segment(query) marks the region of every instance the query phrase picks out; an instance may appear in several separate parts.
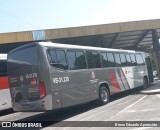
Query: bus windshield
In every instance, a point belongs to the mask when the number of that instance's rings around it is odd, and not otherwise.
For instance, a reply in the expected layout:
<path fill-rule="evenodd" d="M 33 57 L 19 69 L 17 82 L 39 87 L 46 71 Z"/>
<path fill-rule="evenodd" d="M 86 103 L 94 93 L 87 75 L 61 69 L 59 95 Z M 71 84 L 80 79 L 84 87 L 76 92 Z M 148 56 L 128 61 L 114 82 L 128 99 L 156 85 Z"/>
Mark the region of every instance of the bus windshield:
<path fill-rule="evenodd" d="M 7 76 L 7 61 L 5 60 L 0 60 L 0 76 Z"/>
<path fill-rule="evenodd" d="M 30 65 L 30 66 L 37 65 L 37 54 L 36 47 L 34 46 L 30 46 L 27 48 L 21 49 L 12 53 L 12 55 L 9 55 L 8 58 L 8 64 L 9 62 L 8 67 L 9 70 L 7 71 L 10 73 L 17 70 L 18 69 L 20 69 L 22 67 Z M 22 54 L 23 52 L 23 56 Z"/>

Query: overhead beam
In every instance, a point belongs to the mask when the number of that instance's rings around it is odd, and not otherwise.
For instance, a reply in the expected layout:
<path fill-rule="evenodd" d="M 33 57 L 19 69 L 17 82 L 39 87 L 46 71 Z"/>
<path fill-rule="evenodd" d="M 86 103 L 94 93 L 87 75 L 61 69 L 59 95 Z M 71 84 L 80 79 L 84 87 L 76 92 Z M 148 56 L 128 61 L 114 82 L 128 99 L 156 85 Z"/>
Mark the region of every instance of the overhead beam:
<path fill-rule="evenodd" d="M 104 47 L 103 41 L 104 43 L 103 36 L 102 35 L 98 35 L 95 37 L 94 44 L 93 46 L 99 46 Z"/>
<path fill-rule="evenodd" d="M 110 43 L 109 47 L 112 48 L 115 46 L 116 42 L 119 38 L 120 37 L 120 33 L 116 33 L 113 38 L 111 44 Z"/>
<path fill-rule="evenodd" d="M 150 31 L 151 30 L 146 30 L 143 34 L 138 40 L 134 47 L 136 48 L 144 39 L 148 34 Z"/>
<path fill-rule="evenodd" d="M 129 42 L 131 43 L 126 44 L 128 43 L 118 43 L 117 46 L 126 45 L 130 45 L 135 46 L 133 44 L 137 43 L 135 42 Z"/>

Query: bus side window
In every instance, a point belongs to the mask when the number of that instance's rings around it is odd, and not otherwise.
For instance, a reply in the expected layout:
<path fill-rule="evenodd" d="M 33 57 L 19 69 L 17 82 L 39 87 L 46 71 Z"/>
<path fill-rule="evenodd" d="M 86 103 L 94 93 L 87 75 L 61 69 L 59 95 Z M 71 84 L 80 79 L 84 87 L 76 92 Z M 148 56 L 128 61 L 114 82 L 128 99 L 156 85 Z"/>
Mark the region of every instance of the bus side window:
<path fill-rule="evenodd" d="M 132 65 L 132 66 L 136 66 L 137 64 L 135 57 L 135 55 L 134 54 L 130 54 Z"/>
<path fill-rule="evenodd" d="M 108 66 L 111 67 L 115 67 L 116 66 L 114 58 L 113 53 L 107 53 L 108 62 Z"/>
<path fill-rule="evenodd" d="M 101 68 L 101 64 L 100 57 L 98 52 L 94 52 L 88 51 L 87 50 L 86 55 L 88 63 L 88 68 Z"/>
<path fill-rule="evenodd" d="M 115 54 L 117 53 L 114 54 L 115 58 L 116 67 L 120 67 L 121 65 L 120 57 L 119 54 Z"/>
<path fill-rule="evenodd" d="M 55 50 L 49 50 L 48 57 L 49 63 L 54 64 L 52 63 L 57 63 L 57 59 L 56 52 Z"/>
<path fill-rule="evenodd" d="M 5 60 L 0 60 L 0 76 L 7 76 L 7 61 Z"/>
<path fill-rule="evenodd" d="M 94 68 L 95 67 L 93 58 L 92 53 L 92 52 L 87 51 L 86 54 L 88 66 L 88 68 Z"/>
<path fill-rule="evenodd" d="M 76 58 L 75 63 L 77 67 L 78 65 L 78 69 L 86 69 L 87 67 L 86 61 L 85 57 L 84 52 L 80 51 L 77 51 L 76 54 Z"/>
<path fill-rule="evenodd" d="M 100 56 L 98 52 L 92 52 L 92 55 L 94 60 L 95 68 L 101 68 L 102 67 L 101 64 Z"/>
<path fill-rule="evenodd" d="M 140 66 L 145 65 L 145 63 L 141 55 L 142 54 L 138 54 L 134 55 L 136 56 L 137 65 Z"/>
<path fill-rule="evenodd" d="M 130 55 L 128 54 L 126 54 L 127 64 L 127 66 L 132 66 L 131 59 L 130 60 Z"/>
<path fill-rule="evenodd" d="M 68 63 L 68 67 L 71 71 L 72 70 L 78 69 L 78 67 L 76 63 L 76 55 L 75 51 L 67 51 L 66 55 Z"/>
<path fill-rule="evenodd" d="M 102 64 L 103 68 L 109 67 L 108 66 L 108 60 L 106 54 L 107 53 L 102 52 L 104 53 L 99 54 L 101 55 Z"/>
<path fill-rule="evenodd" d="M 127 66 L 127 62 L 125 54 L 121 53 L 120 55 L 121 63 L 122 66 Z"/>
<path fill-rule="evenodd" d="M 51 66 L 61 69 L 67 70 L 68 68 L 65 55 L 65 51 L 63 50 L 49 50 L 48 52 L 51 58 L 51 60 L 49 59 L 51 61 L 49 61 L 51 65 Z"/>
<path fill-rule="evenodd" d="M 82 69 L 86 69 L 87 67 L 86 61 L 85 58 L 84 52 L 80 51 L 70 51 L 68 50 L 66 55 L 68 63 L 68 68 L 71 70 Z"/>

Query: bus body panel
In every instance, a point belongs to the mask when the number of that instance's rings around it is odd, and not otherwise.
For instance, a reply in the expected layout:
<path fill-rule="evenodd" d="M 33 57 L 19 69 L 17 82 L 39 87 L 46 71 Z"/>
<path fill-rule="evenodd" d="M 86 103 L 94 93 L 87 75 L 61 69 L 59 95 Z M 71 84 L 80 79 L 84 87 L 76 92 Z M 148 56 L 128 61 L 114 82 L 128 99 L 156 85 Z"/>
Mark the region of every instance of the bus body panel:
<path fill-rule="evenodd" d="M 127 66 L 121 67 L 93 68 L 89 68 L 77 70 L 68 70 L 70 69 L 65 70 L 54 67 L 49 63 L 48 49 L 55 49 L 59 48 L 67 52 L 69 49 L 85 51 L 90 50 L 108 52 L 113 52 L 129 53 L 128 51 L 122 50 L 106 49 L 89 47 L 91 48 L 74 46 L 55 44 L 44 42 L 42 43 L 38 43 L 25 46 L 21 48 L 16 49 L 9 53 L 8 60 L 9 66 L 8 64 L 8 69 L 10 69 L 9 76 L 10 81 L 12 98 L 13 108 L 16 111 L 39 111 L 56 109 L 75 105 L 88 102 L 99 98 L 99 88 L 102 83 L 108 85 L 109 89 L 111 95 L 137 87 L 143 85 L 143 78 L 148 75 L 147 72 L 146 66 Z M 13 69 L 13 65 L 11 68 L 11 64 L 14 60 L 13 54 L 17 52 L 22 56 L 30 46 L 36 47 L 36 59 L 32 52 L 34 50 L 28 50 L 32 55 L 32 57 L 26 53 L 25 57 L 22 58 L 23 62 L 20 60 L 21 63 L 14 62 L 15 67 L 20 66 L 16 69 Z M 40 82 L 44 82 L 46 92 L 46 96 L 41 99 L 40 96 Z M 24 97 L 18 101 L 15 101 L 18 91 Z M 30 57 L 35 64 L 26 64 L 25 60 Z M 37 84 L 33 87 L 38 89 L 33 89 L 32 82 L 33 77 Z M 36 97 L 32 99 L 32 93 Z M 135 51 L 130 51 L 131 53 L 135 53 Z M 34 91 L 30 93 L 30 89 Z M 30 78 L 27 79 L 28 74 Z"/>
<path fill-rule="evenodd" d="M 45 108 L 46 106 L 45 104 L 47 103 L 45 100 L 45 99 L 40 99 L 40 81 L 43 76 L 42 71 L 43 73 L 43 67 L 41 67 L 41 75 L 39 69 L 40 66 L 38 56 L 38 50 L 37 45 L 31 44 L 24 47 L 19 48 L 18 50 L 12 51 L 8 54 L 8 60 L 7 58 L 8 66 L 8 70 L 10 86 L 12 101 L 13 105 L 13 109 L 16 111 L 21 111 L 19 110 L 25 111 L 25 109 L 28 109 L 29 111 L 40 110 L 52 109 L 52 107 L 51 106 L 47 104 L 47 105 L 49 108 Z M 48 100 L 52 98 L 51 96 L 47 95 L 46 99 L 48 99 Z"/>
<path fill-rule="evenodd" d="M 2 110 L 7 109 L 12 107 L 11 100 L 10 92 L 9 88 L 8 77 L 6 76 L 4 77 L 0 77 L 0 110 Z"/>
<path fill-rule="evenodd" d="M 52 95 L 50 94 L 48 95 L 43 99 L 36 100 L 34 101 L 28 101 L 16 102 L 12 103 L 14 104 L 13 106 L 13 110 L 16 111 L 36 111 L 34 112 L 41 111 L 51 110 L 53 109 L 52 106 L 52 102 L 51 98 L 52 100 Z"/>
<path fill-rule="evenodd" d="M 53 104 L 53 99 L 56 98 L 56 95 L 53 94 L 53 91 L 51 87 L 50 75 L 49 71 L 50 73 L 48 61 L 46 53 L 46 49 L 48 49 L 38 44 L 36 44 L 37 48 L 37 54 L 39 61 L 39 77 L 40 81 L 44 83 L 46 92 L 46 97 L 44 97 L 42 101 L 44 104 L 44 109 L 47 110 L 52 110 L 54 105 L 55 108 L 59 108 L 62 107 L 57 105 L 59 104 Z"/>
<path fill-rule="evenodd" d="M 11 99 L 10 94 L 10 90 L 8 89 L 4 89 L 0 90 L 0 110 L 2 110 L 7 109 L 12 107 Z"/>
<path fill-rule="evenodd" d="M 9 89 L 9 87 L 8 76 L 2 76 L 4 77 L 0 77 L 0 90 L 5 89 Z"/>
<path fill-rule="evenodd" d="M 90 101 L 91 96 L 90 91 L 90 87 L 91 89 L 88 79 L 90 75 L 89 71 L 85 71 L 77 72 L 76 71 L 72 72 L 71 71 L 69 72 L 55 72 L 50 74 L 51 76 L 52 88 L 53 90 L 57 88 L 58 89 L 59 87 L 61 98 L 62 103 L 62 107 L 67 107 L 67 106 L 79 104 L 84 102 L 85 101 Z"/>
<path fill-rule="evenodd" d="M 7 54 L 0 54 L 0 110 L 2 110 L 7 109 L 12 107 L 11 100 L 10 92 L 9 88 L 9 84 L 7 72 Z"/>
<path fill-rule="evenodd" d="M 114 85 L 114 81 L 115 82 L 117 82 L 120 89 L 119 88 L 120 92 L 123 91 L 135 88 L 135 87 L 142 86 L 143 84 L 143 77 L 147 75 L 147 72 L 146 67 L 140 66 L 141 67 L 136 68 L 138 67 L 126 67 L 118 68 L 114 70 L 114 74 L 116 79 L 116 81 L 115 81 L 111 78 L 111 80 L 116 91 L 116 86 Z M 118 93 L 118 88 L 117 91 Z M 111 76 L 111 74 L 109 75 Z"/>

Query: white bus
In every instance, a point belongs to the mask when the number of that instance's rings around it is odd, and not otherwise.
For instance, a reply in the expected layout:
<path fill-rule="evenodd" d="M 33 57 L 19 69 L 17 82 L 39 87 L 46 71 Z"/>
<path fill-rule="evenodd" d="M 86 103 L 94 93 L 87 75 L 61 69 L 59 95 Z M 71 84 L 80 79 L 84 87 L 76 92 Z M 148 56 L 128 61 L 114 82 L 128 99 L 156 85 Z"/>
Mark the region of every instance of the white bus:
<path fill-rule="evenodd" d="M 39 42 L 37 43 L 31 43 L 18 48 L 11 51 L 8 55 L 8 71 L 11 93 L 13 108 L 16 111 L 41 111 L 57 109 L 71 106 L 84 103 L 89 102 L 93 100 L 99 100 L 99 103 L 103 105 L 109 102 L 110 95 L 114 94 L 134 88 L 142 85 L 146 86 L 148 83 L 148 73 L 146 64 L 145 59 L 145 53 L 128 50 L 113 49 L 107 48 L 92 47 L 72 45 L 44 42 Z"/>
<path fill-rule="evenodd" d="M 9 87 L 9 84 L 7 72 L 7 54 L 0 54 L 0 110 L 2 110 L 7 109 L 12 107 L 11 103 L 11 99 Z"/>

